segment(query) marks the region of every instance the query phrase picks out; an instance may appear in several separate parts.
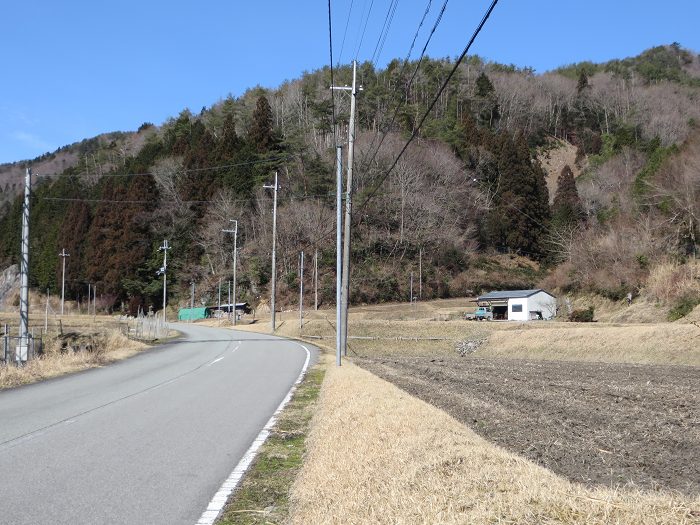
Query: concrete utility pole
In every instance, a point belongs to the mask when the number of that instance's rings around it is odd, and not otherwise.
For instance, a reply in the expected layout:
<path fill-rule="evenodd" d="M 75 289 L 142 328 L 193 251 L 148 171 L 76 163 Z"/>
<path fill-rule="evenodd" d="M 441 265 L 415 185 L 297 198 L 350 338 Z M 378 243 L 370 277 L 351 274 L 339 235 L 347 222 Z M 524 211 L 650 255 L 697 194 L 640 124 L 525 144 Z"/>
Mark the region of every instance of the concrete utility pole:
<path fill-rule="evenodd" d="M 45 309 L 45 313 L 44 333 L 48 333 L 48 315 L 49 307 L 50 291 L 47 287 L 46 305 Z"/>
<path fill-rule="evenodd" d="M 188 322 L 192 322 L 194 303 L 195 283 L 194 281 L 191 281 L 191 303 L 190 314 L 188 317 Z"/>
<path fill-rule="evenodd" d="M 87 302 L 86 315 L 90 316 L 90 307 L 92 299 L 92 287 L 91 283 L 88 283 L 88 289 Z"/>
<path fill-rule="evenodd" d="M 231 282 L 229 279 L 228 284 L 228 306 L 229 304 L 228 311 L 228 318 L 230 322 L 231 316 Z"/>
<path fill-rule="evenodd" d="M 419 299 L 422 300 L 422 246 L 419 250 Z"/>
<path fill-rule="evenodd" d="M 222 280 L 221 276 L 219 280 L 218 291 L 218 322 L 220 325 L 221 319 L 221 292 Z"/>
<path fill-rule="evenodd" d="M 25 178 L 25 192 L 22 216 L 21 264 L 20 285 L 20 342 L 16 354 L 17 362 L 26 361 L 29 343 L 28 294 L 29 251 L 29 218 L 31 186 L 31 169 L 27 168 Z"/>
<path fill-rule="evenodd" d="M 300 255 L 300 288 L 299 307 L 300 329 L 304 328 L 303 327 L 303 286 L 304 264 L 304 252 L 302 251 Z"/>
<path fill-rule="evenodd" d="M 65 251 L 65 247 L 59 255 L 63 259 L 62 264 L 62 280 L 61 303 L 61 314 L 63 317 L 64 311 L 65 289 L 66 260 L 66 258 L 71 256 Z"/>
<path fill-rule="evenodd" d="M 236 302 L 236 281 L 237 259 L 237 239 L 238 221 L 230 218 L 230 222 L 234 223 L 234 230 L 227 229 L 223 229 L 222 232 L 227 233 L 234 233 L 233 259 L 233 263 L 232 261 L 233 269 L 233 323 L 235 327 L 237 321 Z M 231 294 L 229 290 L 229 312 L 231 307 Z M 273 262 L 274 260 L 274 250 L 273 252 Z"/>
<path fill-rule="evenodd" d="M 96 285 L 93 285 L 93 316 L 97 317 L 96 316 Z"/>
<path fill-rule="evenodd" d="M 315 297 L 314 301 L 315 311 L 319 310 L 318 309 L 318 250 L 316 247 L 314 255 L 314 297 Z"/>
<path fill-rule="evenodd" d="M 346 198 L 343 249 L 342 288 L 342 319 L 343 325 L 342 338 L 343 354 L 347 356 L 347 329 L 349 297 L 350 249 L 351 229 L 353 168 L 355 129 L 356 97 L 357 93 L 356 76 L 357 63 L 353 60 L 353 73 L 352 88 L 331 86 L 331 89 L 346 90 L 351 90 L 351 106 L 349 127 L 348 152 L 348 164 L 346 188 Z"/>
<path fill-rule="evenodd" d="M 342 290 L 341 286 L 342 270 L 342 147 L 338 144 L 337 149 L 336 204 L 336 362 L 337 366 L 341 366 L 342 344 L 342 307 L 341 300 Z"/>
<path fill-rule="evenodd" d="M 274 186 L 264 185 L 263 188 L 268 189 L 274 189 L 273 214 L 273 228 L 272 251 L 272 264 L 271 287 L 271 327 L 273 333 L 276 328 L 275 320 L 276 308 L 275 302 L 276 298 L 276 233 L 277 211 L 277 195 L 279 187 L 278 184 L 278 173 L 275 171 L 275 179 Z"/>
<path fill-rule="evenodd" d="M 167 251 L 171 248 L 168 242 L 168 240 L 164 240 L 163 245 L 158 250 L 164 252 L 164 259 L 163 266 L 161 269 L 163 276 L 163 321 L 167 322 L 166 308 L 167 304 Z"/>

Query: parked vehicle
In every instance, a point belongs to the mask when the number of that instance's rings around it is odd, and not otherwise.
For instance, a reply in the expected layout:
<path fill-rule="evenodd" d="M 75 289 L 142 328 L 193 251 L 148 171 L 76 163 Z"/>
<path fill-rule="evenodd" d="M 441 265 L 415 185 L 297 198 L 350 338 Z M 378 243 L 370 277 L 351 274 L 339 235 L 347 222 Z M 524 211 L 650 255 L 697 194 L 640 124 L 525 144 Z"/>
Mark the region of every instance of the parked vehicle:
<path fill-rule="evenodd" d="M 493 320 L 493 313 L 491 307 L 485 307 L 479 306 L 474 312 L 465 314 L 465 319 L 470 320 Z"/>

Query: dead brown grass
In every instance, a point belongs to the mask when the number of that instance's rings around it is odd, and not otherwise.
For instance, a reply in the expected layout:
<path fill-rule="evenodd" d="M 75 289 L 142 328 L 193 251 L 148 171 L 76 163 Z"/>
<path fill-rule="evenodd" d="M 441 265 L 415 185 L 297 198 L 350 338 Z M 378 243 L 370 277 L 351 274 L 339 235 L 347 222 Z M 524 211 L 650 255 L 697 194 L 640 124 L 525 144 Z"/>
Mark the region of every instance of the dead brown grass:
<path fill-rule="evenodd" d="M 28 362 L 22 367 L 12 365 L 0 365 L 0 389 L 9 388 L 108 364 L 128 357 L 147 347 L 146 344 L 129 339 L 121 333 L 118 321 L 111 317 L 67 316 L 62 319 L 64 337 L 70 334 L 72 340 L 91 345 L 89 350 L 74 351 L 70 348 L 61 350 L 65 339 L 57 332 L 52 330 L 44 337 L 45 351 L 44 355 Z M 14 320 L 14 317 L 3 316 L 0 320 Z"/>
<path fill-rule="evenodd" d="M 415 320 L 383 320 L 381 311 L 362 310 L 357 314 L 352 310 L 349 323 L 349 355 L 373 356 L 382 355 L 426 356 L 455 355 L 458 341 L 484 340 L 485 344 L 480 347 L 475 355 L 489 357 L 651 364 L 670 364 L 700 366 L 700 328 L 688 323 L 629 324 L 623 323 L 577 323 L 550 321 L 529 323 Z M 308 339 L 334 347 L 334 313 L 326 311 L 327 318 L 306 320 L 301 332 L 297 320 L 280 323 L 277 335 Z M 269 333 L 269 321 L 249 325 L 238 325 L 239 329 Z M 352 339 L 357 336 L 377 339 Z"/>
<path fill-rule="evenodd" d="M 588 490 L 568 482 L 545 469 L 492 445 L 440 410 L 412 397 L 390 384 L 347 362 L 342 368 L 329 367 L 321 392 L 320 404 L 309 439 L 309 452 L 292 491 L 291 524 L 425 523 L 462 524 L 509 523 L 528 524 L 690 524 L 699 522 L 700 499 L 692 500 L 670 492 L 644 492 L 631 488 L 617 491 L 602 489 Z"/>
<path fill-rule="evenodd" d="M 700 330 L 689 324 L 646 324 L 632 325 L 561 323 L 525 326 L 515 326 L 508 330 L 495 330 L 488 335 L 488 343 L 478 355 L 493 357 L 535 359 L 554 359 L 584 361 L 633 363 L 648 364 L 671 364 L 700 366 Z"/>
<path fill-rule="evenodd" d="M 659 264 L 652 269 L 646 283 L 644 293 L 650 299 L 668 306 L 686 295 L 700 296 L 700 262 L 691 262 L 682 265 L 671 263 Z"/>

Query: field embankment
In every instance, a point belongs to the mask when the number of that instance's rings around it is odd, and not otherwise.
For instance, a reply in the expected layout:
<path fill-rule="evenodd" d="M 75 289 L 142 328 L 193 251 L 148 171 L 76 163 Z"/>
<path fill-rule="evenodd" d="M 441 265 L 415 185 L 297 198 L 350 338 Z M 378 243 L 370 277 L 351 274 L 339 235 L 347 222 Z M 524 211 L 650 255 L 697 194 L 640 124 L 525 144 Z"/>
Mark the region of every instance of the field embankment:
<path fill-rule="evenodd" d="M 699 522 L 700 500 L 663 490 L 651 492 L 635 489 L 588 488 L 565 480 L 550 471 L 492 444 L 446 413 L 412 396 L 348 362 L 341 368 L 329 367 L 321 393 L 320 404 L 309 440 L 309 453 L 292 493 L 292 523 L 440 523 L 481 524 L 485 523 L 552 524 L 689 524 Z"/>

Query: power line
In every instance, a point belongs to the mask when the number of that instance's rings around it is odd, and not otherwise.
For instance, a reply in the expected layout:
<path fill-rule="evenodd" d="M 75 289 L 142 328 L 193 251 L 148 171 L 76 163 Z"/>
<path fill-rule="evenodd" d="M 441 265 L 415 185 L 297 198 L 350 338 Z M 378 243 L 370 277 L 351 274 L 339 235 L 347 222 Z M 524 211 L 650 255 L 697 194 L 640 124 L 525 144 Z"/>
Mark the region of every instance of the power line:
<path fill-rule="evenodd" d="M 331 86 L 335 85 L 334 84 L 333 56 L 332 35 L 332 23 L 331 0 L 328 0 L 328 20 L 329 40 L 330 68 Z M 332 115 L 332 128 L 334 139 L 334 144 L 337 144 L 336 123 L 336 110 L 334 89 L 331 89 Z M 347 24 L 346 26 L 346 32 L 347 30 Z M 342 54 L 342 47 L 341 52 Z"/>
<path fill-rule="evenodd" d="M 366 169 L 375 159 L 389 131 L 393 126 L 400 108 L 405 104 L 408 97 L 409 91 L 416 77 L 428 46 L 437 28 L 441 22 L 449 0 L 445 0 L 428 37 L 424 45 L 413 73 L 409 81 L 406 86 L 405 95 L 396 105 L 391 119 L 389 123 L 382 132 L 382 137 L 376 149 L 369 160 L 363 163 L 363 169 Z M 430 1 L 414 37 L 409 53 L 399 74 L 400 79 L 406 67 L 416 39 L 430 8 Z M 370 144 L 369 151 L 372 151 L 377 135 L 375 136 Z"/>
<path fill-rule="evenodd" d="M 224 165 L 199 168 L 190 168 L 177 170 L 178 174 L 192 173 L 206 171 L 222 170 L 236 167 L 268 163 L 287 160 L 294 158 L 297 155 L 291 154 L 282 156 L 272 157 L 265 159 L 260 159 Z M 145 172 L 143 173 L 107 173 L 99 175 L 100 178 L 105 177 L 127 177 L 150 176 L 158 175 L 152 172 Z"/>
<path fill-rule="evenodd" d="M 376 63 L 374 58 L 378 59 L 391 26 L 398 3 L 398 0 L 391 0 L 387 12 L 386 16 L 371 58 L 369 62 Z"/>
<path fill-rule="evenodd" d="M 358 210 L 362 210 L 379 189 L 379 188 L 391 173 L 404 153 L 415 138 L 418 132 L 442 94 L 446 87 L 482 29 L 499 0 L 493 0 L 464 49 L 456 61 L 452 69 L 438 91 L 436 95 L 412 133 L 408 140 L 399 153 L 390 167 L 380 178 L 378 182 L 373 189 L 360 206 Z"/>
<path fill-rule="evenodd" d="M 40 200 L 48 201 L 65 202 L 107 203 L 140 204 L 160 203 L 158 204 L 210 204 L 222 202 L 229 203 L 250 203 L 252 199 L 238 199 L 222 201 L 218 200 L 200 200 L 166 201 L 157 199 L 147 200 L 133 200 L 101 199 L 71 198 L 48 197 L 44 197 Z M 287 196 L 289 200 L 318 200 L 324 198 L 331 198 L 335 194 L 327 193 L 328 194 L 306 195 L 301 195 L 297 196 L 292 194 Z"/>
<path fill-rule="evenodd" d="M 368 22 L 370 18 L 371 13 L 374 1 L 375 0 L 371 0 L 369 8 L 367 15 L 359 42 L 356 49 L 355 57 L 356 62 L 363 42 L 367 27 Z M 359 21 L 362 23 L 362 20 Z"/>
<path fill-rule="evenodd" d="M 354 3 L 354 0 L 351 0 L 350 5 L 348 12 L 345 28 L 341 45 L 340 53 L 338 59 L 338 64 L 341 63 L 348 29 Z M 329 21 L 329 27 L 330 25 L 330 19 Z"/>

